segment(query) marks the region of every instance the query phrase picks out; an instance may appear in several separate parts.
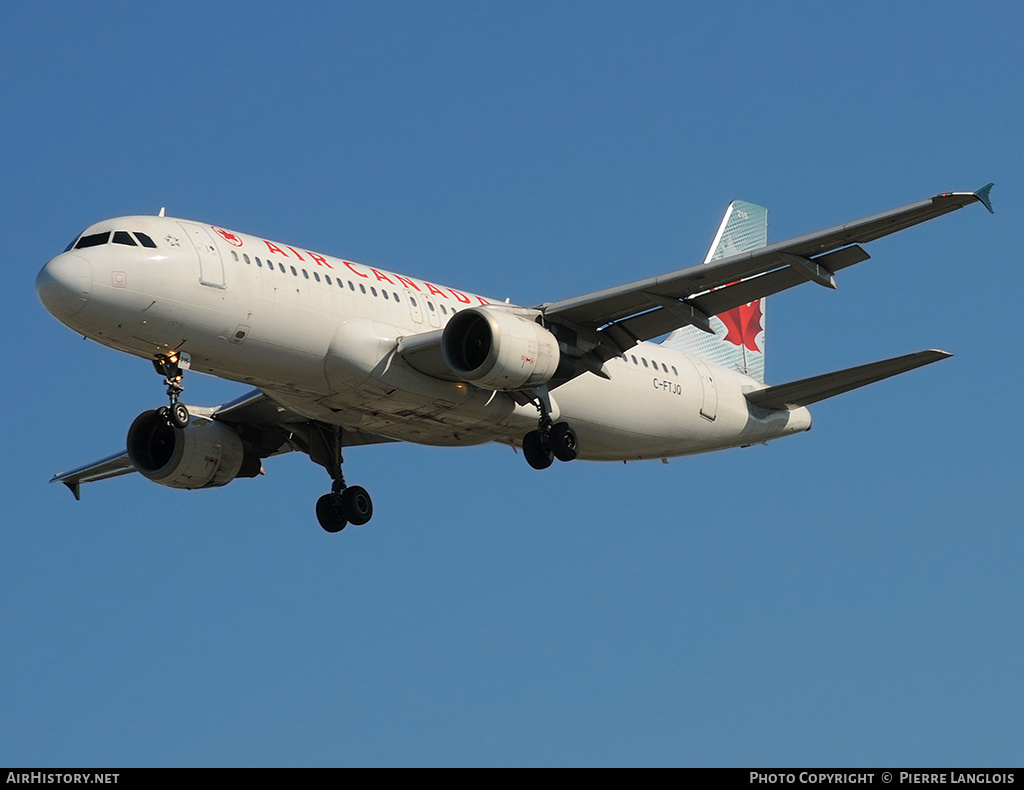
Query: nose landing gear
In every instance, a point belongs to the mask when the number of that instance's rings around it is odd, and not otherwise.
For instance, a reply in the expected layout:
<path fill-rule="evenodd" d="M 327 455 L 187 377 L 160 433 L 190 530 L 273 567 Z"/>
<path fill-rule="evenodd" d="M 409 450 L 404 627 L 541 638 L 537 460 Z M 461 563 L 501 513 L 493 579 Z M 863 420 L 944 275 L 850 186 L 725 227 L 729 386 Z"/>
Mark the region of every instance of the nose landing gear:
<path fill-rule="evenodd" d="M 157 355 L 153 360 L 153 364 L 158 374 L 164 376 L 164 382 L 167 387 L 167 394 L 170 400 L 170 406 L 157 409 L 160 417 L 164 419 L 170 426 L 183 429 L 189 425 L 190 417 L 187 407 L 180 403 L 178 399 L 184 388 L 182 382 L 184 371 L 178 362 L 185 362 L 187 368 L 187 355 L 180 355 L 175 351 L 168 355 Z"/>

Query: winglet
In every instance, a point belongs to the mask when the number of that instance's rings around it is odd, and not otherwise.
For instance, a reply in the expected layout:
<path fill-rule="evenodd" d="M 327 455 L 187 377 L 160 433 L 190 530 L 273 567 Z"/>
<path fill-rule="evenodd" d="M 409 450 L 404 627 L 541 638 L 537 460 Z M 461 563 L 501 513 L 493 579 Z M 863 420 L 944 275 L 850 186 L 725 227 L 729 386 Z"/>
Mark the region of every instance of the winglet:
<path fill-rule="evenodd" d="M 974 195 L 986 208 L 989 212 L 994 214 L 990 198 L 989 193 L 994 184 L 995 183 L 990 183 L 975 192 Z"/>
<path fill-rule="evenodd" d="M 81 500 L 80 492 L 80 481 L 78 480 L 71 481 L 70 479 L 66 481 L 62 481 L 69 489 L 73 494 L 77 502 Z"/>

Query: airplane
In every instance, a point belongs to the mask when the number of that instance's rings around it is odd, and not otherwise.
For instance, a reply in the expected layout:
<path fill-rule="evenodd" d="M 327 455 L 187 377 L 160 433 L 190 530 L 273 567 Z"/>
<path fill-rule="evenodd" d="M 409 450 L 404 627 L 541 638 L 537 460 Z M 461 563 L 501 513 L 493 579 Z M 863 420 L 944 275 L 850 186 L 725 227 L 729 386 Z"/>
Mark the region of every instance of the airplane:
<path fill-rule="evenodd" d="M 944 351 L 928 350 L 784 384 L 766 385 L 764 375 L 766 297 L 806 282 L 835 289 L 837 272 L 869 258 L 862 244 L 978 202 L 992 212 L 989 184 L 975 192 L 943 193 L 922 202 L 777 244 L 767 245 L 767 209 L 744 201 L 730 203 L 705 260 L 698 265 L 576 297 L 526 307 L 212 225 L 164 216 L 124 216 L 92 224 L 41 269 L 35 285 L 45 309 L 75 332 L 112 348 L 150 360 L 166 386 L 168 405 L 143 412 L 131 423 L 124 451 L 54 477 L 80 498 L 80 485 L 137 471 L 164 487 L 204 489 L 264 473 L 264 459 L 290 451 L 304 452 L 331 475 L 331 489 L 316 502 L 317 522 L 329 533 L 369 522 L 374 509 L 366 489 L 346 484 L 342 471 L 344 448 L 399 440 L 437 447 L 508 443 L 536 470 L 576 459 L 615 461 L 659 459 L 756 444 L 810 429 L 809 404 L 951 356 Z M 217 407 L 186 406 L 179 398 L 189 369 L 254 386 L 247 395 Z"/>

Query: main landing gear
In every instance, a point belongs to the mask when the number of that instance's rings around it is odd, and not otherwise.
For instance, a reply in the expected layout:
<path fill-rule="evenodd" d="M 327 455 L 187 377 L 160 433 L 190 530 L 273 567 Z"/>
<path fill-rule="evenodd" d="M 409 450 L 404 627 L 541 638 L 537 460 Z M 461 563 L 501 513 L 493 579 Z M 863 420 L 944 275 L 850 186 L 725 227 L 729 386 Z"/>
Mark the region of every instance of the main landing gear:
<path fill-rule="evenodd" d="M 578 456 L 578 446 L 576 434 L 566 421 L 552 424 L 550 416 L 550 402 L 544 393 L 539 393 L 537 407 L 540 413 L 537 430 L 531 431 L 524 436 L 522 445 L 525 458 L 531 467 L 538 469 L 544 469 L 550 466 L 555 458 L 566 463 L 573 460 Z"/>
<path fill-rule="evenodd" d="M 169 426 L 181 429 L 187 427 L 190 421 L 190 417 L 187 407 L 178 400 L 184 388 L 181 383 L 183 378 L 183 370 L 179 363 L 181 359 L 177 352 L 173 352 L 169 355 L 158 355 L 152 360 L 157 373 L 164 376 L 164 382 L 167 387 L 167 394 L 170 400 L 170 405 L 166 407 L 160 407 L 157 411 L 159 416 L 165 420 Z"/>
<path fill-rule="evenodd" d="M 331 492 L 319 498 L 316 504 L 316 513 L 319 524 L 326 532 L 333 533 L 339 532 L 349 525 L 362 526 L 371 519 L 373 511 L 372 501 L 367 491 L 359 486 L 346 486 L 342 472 L 342 437 L 340 428 L 317 425 L 317 429 L 311 437 L 311 458 L 325 467 L 332 478 Z"/>

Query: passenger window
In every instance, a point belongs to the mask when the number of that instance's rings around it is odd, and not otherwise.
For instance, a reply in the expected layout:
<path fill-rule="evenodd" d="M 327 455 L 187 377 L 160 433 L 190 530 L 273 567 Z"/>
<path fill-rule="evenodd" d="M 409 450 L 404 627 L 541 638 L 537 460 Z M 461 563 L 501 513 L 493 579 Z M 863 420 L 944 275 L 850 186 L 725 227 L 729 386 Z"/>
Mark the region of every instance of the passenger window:
<path fill-rule="evenodd" d="M 648 363 L 646 359 L 647 358 L 641 358 L 642 365 L 646 368 L 648 367 Z"/>
<path fill-rule="evenodd" d="M 377 295 L 377 293 L 374 287 L 370 287 L 372 288 L 370 289 L 373 296 L 376 297 Z"/>
<path fill-rule="evenodd" d="M 333 284 L 330 276 L 329 275 L 325 275 L 325 280 L 327 285 L 331 285 Z"/>
<path fill-rule="evenodd" d="M 157 246 L 155 242 L 146 234 L 136 231 L 135 236 L 139 241 L 143 247 L 150 248 L 156 248 Z"/>
<path fill-rule="evenodd" d="M 678 372 L 675 366 L 672 366 L 672 374 L 678 376 Z"/>
<path fill-rule="evenodd" d="M 137 246 L 135 241 L 127 231 L 116 231 L 113 236 L 113 243 L 128 246 Z"/>
<path fill-rule="evenodd" d="M 237 252 L 233 250 L 231 250 L 231 254 L 233 259 L 238 262 L 239 258 Z"/>
<path fill-rule="evenodd" d="M 381 294 L 386 301 L 387 299 L 388 301 L 389 297 L 386 291 L 382 290 Z"/>
<path fill-rule="evenodd" d="M 247 254 L 243 254 L 243 258 L 245 262 L 245 263 L 250 264 L 250 260 L 248 255 Z"/>
<path fill-rule="evenodd" d="M 367 292 L 365 286 L 362 284 L 360 284 L 360 291 L 364 294 L 368 293 Z"/>
<path fill-rule="evenodd" d="M 82 249 L 91 247 L 104 245 L 108 242 L 110 235 L 110 231 L 98 234 L 94 234 L 82 237 L 75 246 L 75 249 Z"/>
<path fill-rule="evenodd" d="M 302 270 L 304 278 L 308 280 L 309 278 L 309 274 L 307 270 L 303 269 Z"/>
<path fill-rule="evenodd" d="M 297 277 L 298 275 L 296 268 L 292 265 L 290 268 L 293 275 Z"/>

